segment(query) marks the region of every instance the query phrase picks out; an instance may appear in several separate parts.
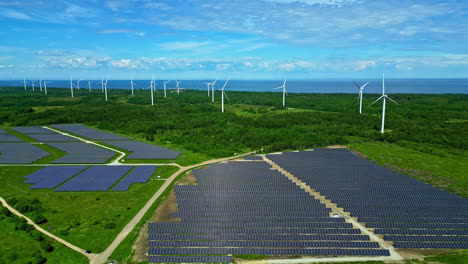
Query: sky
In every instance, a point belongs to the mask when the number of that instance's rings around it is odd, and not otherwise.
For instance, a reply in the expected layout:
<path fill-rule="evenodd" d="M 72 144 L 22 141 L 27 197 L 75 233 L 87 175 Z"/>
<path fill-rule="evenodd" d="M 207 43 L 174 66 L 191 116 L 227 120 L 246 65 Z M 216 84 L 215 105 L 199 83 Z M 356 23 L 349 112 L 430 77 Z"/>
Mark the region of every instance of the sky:
<path fill-rule="evenodd" d="M 100 1 L 96 0 L 48 0 L 8 1 L 0 0 L 0 79 L 68 79 L 70 75 L 84 79 L 97 79 L 110 74 L 112 79 L 129 79 L 131 74 L 136 79 L 149 79 L 153 74 L 159 79 L 209 79 L 230 77 L 234 79 L 280 79 L 286 76 L 292 79 L 379 78 L 384 72 L 387 78 L 468 78 L 468 1 L 402 0 L 141 0 Z"/>

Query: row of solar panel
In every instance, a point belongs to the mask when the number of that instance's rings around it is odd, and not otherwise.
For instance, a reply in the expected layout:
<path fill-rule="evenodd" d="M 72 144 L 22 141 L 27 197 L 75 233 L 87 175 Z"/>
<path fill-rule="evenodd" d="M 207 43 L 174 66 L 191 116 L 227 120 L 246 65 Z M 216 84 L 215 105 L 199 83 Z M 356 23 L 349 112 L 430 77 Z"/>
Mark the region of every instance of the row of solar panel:
<path fill-rule="evenodd" d="M 290 212 L 302 212 L 307 209 L 313 212 L 331 212 L 331 208 L 312 207 L 286 206 L 278 206 L 272 205 L 268 207 L 267 206 L 259 207 L 235 207 L 235 209 L 239 211 L 236 212 L 245 212 L 245 213 L 249 212 L 253 213 L 258 212 L 260 216 L 262 213 L 279 212 L 289 211 Z M 179 208 L 184 210 L 184 212 L 191 212 L 189 211 L 204 213 L 202 212 L 215 213 L 219 213 L 228 212 L 232 211 L 232 207 L 200 207 L 180 206 Z"/>
<path fill-rule="evenodd" d="M 361 233 L 359 229 L 343 228 L 344 229 L 334 228 L 323 228 L 319 229 L 309 228 L 247 228 L 149 228 L 149 233 L 169 234 L 174 233 L 174 234 L 181 233 L 189 233 L 214 234 L 218 233 L 233 234 L 359 234 Z"/>
<path fill-rule="evenodd" d="M 154 145 L 149 144 L 137 141 L 106 141 L 105 144 L 120 148 L 128 151 L 132 153 L 127 156 L 126 155 L 126 159 L 176 159 L 180 154 L 180 152 L 173 150 Z"/>
<path fill-rule="evenodd" d="M 366 227 L 373 228 L 402 228 L 423 229 L 468 229 L 468 224 L 449 224 L 443 223 L 445 224 L 438 223 L 422 224 L 394 223 L 368 223 L 367 222 Z"/>
<path fill-rule="evenodd" d="M 93 140 L 128 140 L 128 138 L 123 137 L 108 133 L 87 127 L 81 124 L 58 124 L 56 125 L 50 125 L 50 127 L 54 128 L 74 134 L 83 137 Z"/>
<path fill-rule="evenodd" d="M 398 234 L 417 235 L 468 235 L 468 230 L 452 229 L 375 229 L 374 233 L 379 234 Z"/>
<path fill-rule="evenodd" d="M 230 254 L 237 254 L 244 255 L 242 254 L 255 255 L 303 255 L 307 256 L 316 255 L 326 255 L 367 256 L 390 256 L 389 251 L 384 249 L 278 249 L 256 248 L 149 248 L 149 255 L 189 255 L 193 254 L 200 255 L 221 254 L 225 255 Z"/>
<path fill-rule="evenodd" d="M 379 244 L 376 242 L 359 242 L 337 241 L 300 241 L 302 242 L 294 241 L 221 241 L 216 241 L 149 241 L 149 247 L 254 247 L 273 248 L 277 247 L 284 248 L 350 248 L 379 248 Z"/>
<path fill-rule="evenodd" d="M 192 217 L 233 217 L 253 217 L 251 216 L 260 217 L 275 217 L 284 216 L 284 212 L 276 212 L 272 211 L 268 212 L 267 211 L 263 212 L 249 212 L 235 211 L 227 212 L 229 211 L 223 212 L 199 212 L 195 215 L 193 211 L 181 211 L 173 213 L 172 214 L 173 217 L 183 217 L 187 216 Z M 289 212 L 288 215 L 294 217 L 329 217 L 329 212 Z"/>
<path fill-rule="evenodd" d="M 55 191 L 106 191 L 133 168 L 132 166 L 93 166 L 88 168 L 87 166 L 48 166 L 27 175 L 25 183 L 34 183 L 30 188 L 35 189 L 41 189 L 54 188 L 59 186 Z M 123 190 L 123 186 L 127 189 L 130 184 L 138 182 L 146 182 L 154 173 L 156 166 L 138 166 L 121 181 L 125 183 L 121 185 L 119 184 L 112 190 Z"/>
<path fill-rule="evenodd" d="M 316 235 L 298 235 L 288 234 L 284 235 L 278 234 L 274 235 L 262 234 L 149 234 L 149 240 L 159 240 L 163 241 L 168 240 L 174 241 L 172 240 L 240 240 L 277 241 L 281 240 L 282 241 L 368 241 L 370 236 L 364 235 L 330 235 L 326 234 Z"/>
<path fill-rule="evenodd" d="M 26 126 L 24 127 L 13 127 L 12 130 L 14 130 L 20 133 L 27 134 L 56 134 L 56 132 L 49 129 L 44 128 L 40 126 Z"/>
<path fill-rule="evenodd" d="M 421 236 L 413 235 L 386 235 L 385 234 L 384 239 L 390 241 L 420 241 L 418 242 L 425 241 L 429 241 L 450 242 L 468 242 L 468 236 L 461 236 L 455 235 L 449 236 L 450 235 L 439 236 L 433 236 L 425 235 Z"/>
<path fill-rule="evenodd" d="M 31 163 L 37 161 L 50 155 L 50 153 L 40 148 L 29 143 L 0 143 L 0 163 L 5 164 L 12 164 Z"/>
<path fill-rule="evenodd" d="M 230 263 L 233 261 L 231 256 L 150 256 L 149 259 L 149 263 Z"/>
<path fill-rule="evenodd" d="M 427 249 L 431 248 L 448 249 L 468 249 L 468 243 L 444 243 L 424 242 L 394 242 L 394 247 L 397 248 L 408 248 Z"/>
<path fill-rule="evenodd" d="M 181 218 L 182 222 L 186 222 L 190 223 L 197 222 L 273 222 L 278 223 L 276 222 L 285 223 L 300 222 L 307 223 L 323 223 L 330 222 L 334 223 L 339 222 L 345 222 L 344 218 L 319 217 L 290 217 L 286 216 L 272 217 L 222 217 L 193 217 L 185 216 Z"/>
<path fill-rule="evenodd" d="M 116 155 L 117 153 L 94 145 L 81 142 L 51 142 L 47 144 L 62 151 L 68 154 L 51 162 L 54 163 L 90 163 L 94 164 L 99 163 L 104 163 Z"/>
<path fill-rule="evenodd" d="M 293 223 L 270 223 L 266 222 L 262 223 L 258 222 L 195 222 L 191 223 L 184 222 L 180 223 L 149 223 L 149 228 L 164 228 L 168 227 L 179 228 L 192 228 L 199 227 L 203 228 L 212 227 L 235 228 L 299 228 L 351 228 L 353 227 L 351 223 Z"/>
<path fill-rule="evenodd" d="M 399 218 L 393 217 L 389 218 L 377 217 L 360 217 L 357 219 L 361 222 L 370 223 L 464 223 L 468 224 L 468 218 L 450 218 L 450 216 L 448 216 L 444 218 L 415 218 L 417 217 L 411 218 Z"/>

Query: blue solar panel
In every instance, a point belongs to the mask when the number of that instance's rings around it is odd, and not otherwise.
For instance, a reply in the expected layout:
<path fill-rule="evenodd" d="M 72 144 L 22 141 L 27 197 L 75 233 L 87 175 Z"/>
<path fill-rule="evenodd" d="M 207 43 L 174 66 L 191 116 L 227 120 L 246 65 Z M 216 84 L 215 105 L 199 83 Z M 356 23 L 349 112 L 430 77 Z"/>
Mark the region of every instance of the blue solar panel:
<path fill-rule="evenodd" d="M 7 134 L 0 134 L 0 142 L 22 142 L 25 141 L 13 135 Z"/>
<path fill-rule="evenodd" d="M 94 145 L 81 142 L 52 142 L 47 144 L 62 151 L 68 154 L 55 160 L 51 163 L 104 163 L 117 154 L 118 153 L 105 149 L 99 147 Z"/>
<path fill-rule="evenodd" d="M 133 167 L 129 166 L 93 166 L 88 169 L 57 188 L 54 190 L 59 191 L 106 191 L 112 186 Z"/>
<path fill-rule="evenodd" d="M 103 143 L 113 146 L 126 150 L 132 153 L 125 157 L 128 159 L 175 159 L 179 156 L 180 152 L 173 150 L 154 145 L 149 144 L 137 141 L 107 141 Z"/>
<path fill-rule="evenodd" d="M 81 124 L 58 124 L 56 125 L 51 125 L 49 126 L 63 131 L 64 131 L 83 137 L 93 140 L 128 140 L 128 138 L 123 137 L 109 133 L 108 133 L 91 128 L 85 126 Z"/>
<path fill-rule="evenodd" d="M 146 183 L 151 177 L 154 173 L 157 168 L 157 166 L 138 166 L 132 171 L 121 181 L 113 188 L 113 191 L 127 191 L 131 184 L 136 183 Z"/>
<path fill-rule="evenodd" d="M 149 263 L 231 263 L 232 261 L 232 257 L 230 256 L 150 256 L 149 261 Z"/>
<path fill-rule="evenodd" d="M 27 136 L 41 142 L 63 142 L 78 141 L 80 140 L 70 137 L 60 134 L 27 134 Z"/>
<path fill-rule="evenodd" d="M 87 168 L 87 166 L 51 166 L 45 167 L 24 177 L 28 179 L 24 183 L 32 183 L 35 184 L 29 187 L 32 189 L 50 189 L 55 187 Z"/>
<path fill-rule="evenodd" d="M 53 131 L 42 127 L 40 126 L 27 126 L 25 127 L 17 127 L 11 128 L 14 130 L 21 133 L 30 134 L 55 134 L 57 133 Z"/>
<path fill-rule="evenodd" d="M 29 143 L 0 143 L 0 163 L 10 163 L 14 164 L 25 163 L 31 163 L 50 155 L 50 153 Z"/>

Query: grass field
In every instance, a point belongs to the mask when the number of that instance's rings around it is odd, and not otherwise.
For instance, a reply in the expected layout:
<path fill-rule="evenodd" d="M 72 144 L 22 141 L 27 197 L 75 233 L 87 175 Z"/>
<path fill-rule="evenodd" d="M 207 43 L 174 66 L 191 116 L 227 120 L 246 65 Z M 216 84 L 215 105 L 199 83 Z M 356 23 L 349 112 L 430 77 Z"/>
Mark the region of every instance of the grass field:
<path fill-rule="evenodd" d="M 145 184 L 133 184 L 129 191 L 123 192 L 55 192 L 51 190 L 32 190 L 24 182 L 24 176 L 38 169 L 37 167 L 28 167 L 14 166 L 14 167 L 0 167 L 0 194 L 7 200 L 14 198 L 19 200 L 37 198 L 46 209 L 44 215 L 48 221 L 40 226 L 56 235 L 84 249 L 99 252 L 105 249 L 125 225 L 164 182 L 160 180 L 154 180 L 155 176 L 160 175 L 164 178 L 176 171 L 177 167 L 167 166 L 159 167 L 152 178 Z"/>
<path fill-rule="evenodd" d="M 464 197 L 468 197 L 468 156 L 462 155 L 456 155 L 440 149 L 436 154 L 425 153 L 411 148 L 401 146 L 397 144 L 393 144 L 381 142 L 370 142 L 366 143 L 351 144 L 350 148 L 366 155 L 371 160 L 382 166 L 388 167 L 443 189 L 457 194 Z"/>

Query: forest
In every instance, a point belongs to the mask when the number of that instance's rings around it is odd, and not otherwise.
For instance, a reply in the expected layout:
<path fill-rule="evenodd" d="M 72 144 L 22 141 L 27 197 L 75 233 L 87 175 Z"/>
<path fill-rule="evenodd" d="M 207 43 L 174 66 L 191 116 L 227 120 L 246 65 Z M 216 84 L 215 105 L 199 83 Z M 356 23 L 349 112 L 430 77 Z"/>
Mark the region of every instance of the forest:
<path fill-rule="evenodd" d="M 281 107 L 281 93 L 228 92 L 230 101 L 226 101 L 226 112 L 221 114 L 219 102 L 211 103 L 205 91 L 185 90 L 179 95 L 170 92 L 166 99 L 160 94 L 156 94 L 155 105 L 151 107 L 149 91 L 138 90 L 133 97 L 128 90 L 111 90 L 109 100 L 105 101 L 100 89 L 90 92 L 81 90 L 75 93 L 76 97 L 70 98 L 68 89 L 49 89 L 49 96 L 37 92 L 25 91 L 20 88 L 4 88 L 0 95 L 0 125 L 7 126 L 43 125 L 61 123 L 80 123 L 154 142 L 158 144 L 202 154 L 211 157 L 221 157 L 252 150 L 266 152 L 295 149 L 304 149 L 322 146 L 376 141 L 394 143 L 428 153 L 434 153 L 441 149 L 457 155 L 465 155 L 468 148 L 468 95 L 453 94 L 437 95 L 393 94 L 392 98 L 397 101 L 398 105 L 387 102 L 386 133 L 380 134 L 381 102 L 368 107 L 379 95 L 364 94 L 364 114 L 359 114 L 356 94 L 290 94 L 287 98 L 287 110 Z M 220 94 L 216 94 L 216 100 L 220 101 Z"/>

